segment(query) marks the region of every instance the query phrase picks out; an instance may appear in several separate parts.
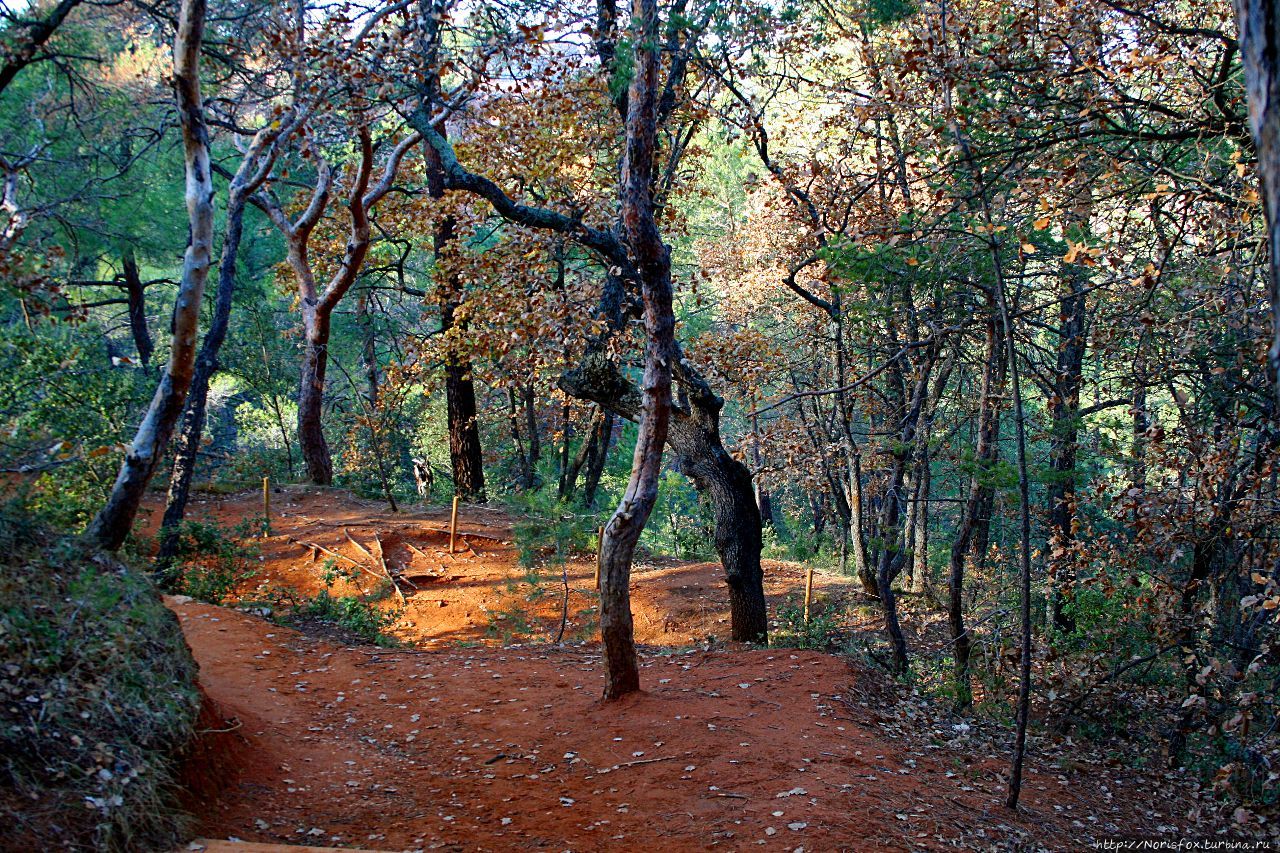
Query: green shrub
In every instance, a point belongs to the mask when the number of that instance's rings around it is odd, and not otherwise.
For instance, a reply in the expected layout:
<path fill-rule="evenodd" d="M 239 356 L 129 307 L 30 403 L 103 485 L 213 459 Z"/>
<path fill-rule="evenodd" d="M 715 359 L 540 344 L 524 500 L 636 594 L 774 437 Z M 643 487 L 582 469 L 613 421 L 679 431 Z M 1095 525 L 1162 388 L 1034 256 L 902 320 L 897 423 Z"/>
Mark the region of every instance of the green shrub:
<path fill-rule="evenodd" d="M 286 605 L 290 608 L 280 621 L 295 628 L 332 635 L 342 642 L 366 642 L 388 647 L 396 646 L 400 642 L 385 631 L 399 619 L 400 611 L 383 611 L 370 600 L 382 591 L 390 592 L 390 587 L 383 581 L 384 590 L 377 590 L 373 593 L 347 596 L 333 594 L 332 589 L 338 580 L 358 586 L 360 575 L 358 570 L 340 568 L 334 560 L 330 559 L 323 564 L 321 576 L 327 588 L 313 598 L 300 600 L 291 596 L 277 600 L 276 605 Z"/>
<path fill-rule="evenodd" d="M 43 847 L 113 851 L 173 848 L 183 837 L 187 821 L 175 805 L 177 757 L 193 737 L 201 699 L 195 686 L 197 669 L 174 617 L 163 605 L 150 579 L 106 555 L 89 552 L 77 540 L 54 537 L 12 504 L 0 509 L 0 721 L 0 813 L 6 849 L 34 850 Z"/>
<path fill-rule="evenodd" d="M 777 608 L 777 627 L 770 632 L 770 645 L 776 647 L 822 650 L 829 650 L 838 643 L 838 610 L 816 600 L 811 603 L 810 619 L 805 622 L 802 596 L 791 594 Z"/>
<path fill-rule="evenodd" d="M 221 606 L 239 585 L 255 576 L 256 568 L 252 561 L 258 550 L 251 537 L 252 530 L 261 528 L 261 522 L 254 519 L 244 521 L 230 530 L 214 522 L 184 521 L 179 528 L 177 549 L 173 568 L 163 571 L 171 578 L 174 589 L 195 599 Z"/>
<path fill-rule="evenodd" d="M 334 596 L 328 590 L 324 590 L 295 611 L 292 618 L 315 619 L 329 624 L 353 635 L 360 640 L 382 646 L 393 646 L 397 644 L 396 639 L 383 632 L 399 618 L 399 612 L 384 612 L 371 603 L 357 596 Z"/>

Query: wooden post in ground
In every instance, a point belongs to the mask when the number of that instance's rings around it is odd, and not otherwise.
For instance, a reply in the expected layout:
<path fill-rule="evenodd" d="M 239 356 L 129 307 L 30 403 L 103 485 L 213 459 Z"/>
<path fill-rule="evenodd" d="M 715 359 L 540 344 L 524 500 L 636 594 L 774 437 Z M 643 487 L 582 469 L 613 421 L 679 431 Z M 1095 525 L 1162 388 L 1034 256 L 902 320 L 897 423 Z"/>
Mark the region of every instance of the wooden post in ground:
<path fill-rule="evenodd" d="M 455 546 L 458 510 L 459 498 L 455 493 L 452 503 L 450 526 L 449 554 L 452 555 L 455 553 Z"/>
<path fill-rule="evenodd" d="M 810 611 L 812 595 L 813 578 L 814 574 L 812 567 L 807 568 L 806 578 L 804 600 L 804 621 L 807 626 L 810 619 Z"/>
<path fill-rule="evenodd" d="M 263 538 L 270 537 L 270 481 L 268 476 L 263 476 L 263 512 L 264 516 L 263 531 Z"/>
<path fill-rule="evenodd" d="M 597 592 L 600 586 L 601 554 L 600 550 L 603 542 L 604 526 L 598 527 L 598 536 L 597 559 L 595 563 L 594 581 L 593 582 Z"/>

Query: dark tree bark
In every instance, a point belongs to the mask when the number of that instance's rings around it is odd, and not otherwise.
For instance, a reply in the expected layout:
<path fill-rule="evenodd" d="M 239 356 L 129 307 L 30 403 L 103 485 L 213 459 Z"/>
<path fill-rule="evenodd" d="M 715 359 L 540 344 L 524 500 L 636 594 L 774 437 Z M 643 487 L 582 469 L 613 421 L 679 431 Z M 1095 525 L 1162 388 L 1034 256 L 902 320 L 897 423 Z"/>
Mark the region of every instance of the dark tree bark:
<path fill-rule="evenodd" d="M 999 403 L 1002 380 L 1002 337 L 993 306 L 989 298 L 983 369 L 979 399 L 974 456 L 975 470 L 971 479 L 969 491 L 951 547 L 948 578 L 948 617 L 954 654 L 954 670 L 957 708 L 967 709 L 973 700 L 970 667 L 972 639 L 965 622 L 963 591 L 966 563 L 978 538 L 985 540 L 985 531 L 990 522 L 990 509 L 994 488 L 990 480 L 990 472 L 998 458 Z"/>
<path fill-rule="evenodd" d="M 145 301 L 145 292 L 132 247 L 124 249 L 122 257 L 123 287 L 126 293 L 130 329 L 141 365 L 148 368 L 154 349 L 154 345 L 148 328 Z"/>
<path fill-rule="evenodd" d="M 445 372 L 447 423 L 452 471 L 455 491 L 465 501 L 479 502 L 486 500 L 483 466 L 483 453 L 480 440 L 475 391 L 470 361 L 461 356 L 454 345 L 447 345 Z M 451 215 L 442 215 L 436 222 L 433 233 L 437 300 L 440 311 L 441 332 L 447 334 L 456 324 L 456 315 L 462 301 L 461 284 L 456 272 L 450 268 L 452 260 L 449 256 L 454 250 L 458 239 L 456 219 Z M 446 191 L 444 173 L 439 154 L 429 145 L 424 150 L 428 182 L 428 195 L 434 199 L 443 199 Z"/>
<path fill-rule="evenodd" d="M 323 428 L 323 409 L 328 358 L 327 349 L 331 327 L 331 314 L 326 311 L 318 311 L 315 303 L 308 304 L 303 300 L 304 349 L 301 367 L 298 401 L 298 439 L 302 458 L 308 479 L 317 485 L 330 485 L 333 479 L 332 459 Z"/>
<path fill-rule="evenodd" d="M 0 59 L 0 92 L 4 91 L 22 69 L 34 62 L 40 57 L 41 50 L 61 25 L 72 10 L 80 4 L 83 0 L 59 0 L 47 17 L 41 19 L 20 21 L 9 27 L 5 34 L 7 39 L 14 37 L 12 31 L 16 30 L 21 32 Z"/>
<path fill-rule="evenodd" d="M 522 384 L 519 397 L 514 387 L 508 387 L 510 432 L 518 454 L 520 466 L 520 489 L 527 491 L 535 488 L 537 479 L 537 467 L 541 453 L 541 443 L 536 414 L 534 385 L 531 380 Z M 521 431 L 521 419 L 525 421 L 524 436 Z"/>
<path fill-rule="evenodd" d="M 482 503 L 486 501 L 482 450 L 479 437 L 478 414 L 470 362 L 461 364 L 451 363 L 445 367 L 447 413 L 451 461 L 455 489 L 463 500 Z"/>
<path fill-rule="evenodd" d="M 94 545 L 114 552 L 129 534 L 145 489 L 168 444 L 191 385 L 201 302 L 211 260 L 213 236 L 213 190 L 208 137 L 199 80 L 199 61 L 206 7 L 204 0 L 183 0 L 175 39 L 173 79 L 183 137 L 186 180 L 186 200 L 190 225 L 189 240 L 173 316 L 170 358 L 151 403 L 126 454 L 109 498 L 84 534 Z"/>
<path fill-rule="evenodd" d="M 724 567 L 730 598 L 732 640 L 744 642 L 762 642 L 767 635 L 767 609 L 763 592 L 763 575 L 760 559 L 762 545 L 760 516 L 750 471 L 724 448 L 719 429 L 719 416 L 724 403 L 684 359 L 676 367 L 676 378 L 684 390 L 687 403 L 673 409 L 667 440 L 676 455 L 681 472 L 690 477 L 698 491 L 710 500 L 714 511 L 716 548 Z M 641 395 L 614 363 L 601 353 L 588 354 L 579 367 L 561 377 L 561 386 L 572 396 L 593 401 L 624 419 L 637 420 L 640 415 Z"/>
<path fill-rule="evenodd" d="M 602 409 L 597 429 L 592 436 L 587 458 L 582 500 L 583 506 L 594 509 L 600 482 L 606 467 L 613 438 L 615 415 L 607 409 Z"/>
<path fill-rule="evenodd" d="M 1057 630 L 1069 633 L 1075 630 L 1075 620 L 1064 607 L 1070 600 L 1074 586 L 1074 562 L 1069 550 L 1075 537 L 1076 471 L 1080 414 L 1080 397 L 1085 349 L 1085 318 L 1086 306 L 1083 277 L 1069 272 L 1064 281 L 1065 292 L 1060 304 L 1058 349 L 1056 371 L 1048 402 L 1050 421 L 1050 477 L 1047 490 L 1048 513 L 1050 526 L 1049 567 L 1052 623 Z"/>
<path fill-rule="evenodd" d="M 897 446 L 893 454 L 894 462 L 889 475 L 889 484 L 884 496 L 879 527 L 884 544 L 880 551 L 877 566 L 877 583 L 883 609 L 885 629 L 893 650 L 893 668 L 896 673 L 906 671 L 909 662 L 906 641 L 899 622 L 893 582 L 901 570 L 907 550 L 905 540 L 910 530 L 905 530 L 901 520 L 907 499 L 905 480 L 908 469 L 915 456 L 917 432 L 922 422 L 922 413 L 928 402 L 930 376 L 939 351 L 939 343 L 935 340 L 918 366 L 918 375 L 909 396 L 904 395 L 905 406 L 900 415 Z"/>
<path fill-rule="evenodd" d="M 1269 292 L 1272 306 L 1273 340 L 1269 355 L 1276 411 L 1280 413 L 1280 10 L 1274 0 L 1235 0 L 1240 50 L 1249 105 L 1249 124 L 1257 151 L 1269 242 L 1270 270 Z"/>

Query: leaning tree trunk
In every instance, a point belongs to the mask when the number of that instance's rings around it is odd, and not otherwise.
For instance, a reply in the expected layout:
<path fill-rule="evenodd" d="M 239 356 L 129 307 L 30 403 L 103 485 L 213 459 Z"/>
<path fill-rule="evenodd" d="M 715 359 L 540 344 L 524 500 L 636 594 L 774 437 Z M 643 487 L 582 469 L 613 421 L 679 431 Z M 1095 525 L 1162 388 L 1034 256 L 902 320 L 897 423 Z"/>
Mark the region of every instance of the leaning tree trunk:
<path fill-rule="evenodd" d="M 227 210 L 214 313 L 196 360 L 193 378 L 182 423 L 177 451 L 174 459 L 157 557 L 158 564 L 164 566 L 175 556 L 178 543 L 177 528 L 184 517 L 204 428 L 209 384 L 219 367 L 219 352 L 227 336 L 236 278 L 237 256 L 243 233 L 243 216 L 248 197 L 261 183 L 274 159 L 274 152 L 267 152 L 265 162 L 260 161 L 264 145 L 274 145 L 279 133 L 268 128 L 258 134 L 229 188 Z"/>
<path fill-rule="evenodd" d="M 86 538 L 103 549 L 116 551 L 129 533 L 147 485 L 171 437 L 191 383 L 201 301 L 210 263 L 213 238 L 213 186 L 210 167 L 208 134 L 202 110 L 199 76 L 199 60 L 206 5 L 204 0 L 183 0 L 175 43 L 173 77 L 183 135 L 186 178 L 186 198 L 190 227 L 190 238 L 184 258 L 182 277 L 174 310 L 170 358 L 151 403 L 126 454 L 108 501 L 86 530 Z"/>
<path fill-rule="evenodd" d="M 734 641 L 764 643 L 767 639 L 767 607 L 763 592 L 763 573 L 761 563 L 762 537 L 762 521 L 750 471 L 726 452 L 718 437 L 718 412 L 713 431 L 705 427 L 688 441 L 676 439 L 676 434 L 685 429 L 673 426 L 669 440 L 678 453 L 682 472 L 691 478 L 699 492 L 710 497 L 714 512 L 716 549 L 722 562 L 729 591 L 731 619 L 731 637 Z"/>
<path fill-rule="evenodd" d="M 687 405 L 673 411 L 667 439 L 678 460 L 681 471 L 690 477 L 698 491 L 710 500 L 714 508 L 716 545 L 729 587 L 732 640 L 744 642 L 763 642 L 767 636 L 767 610 L 763 591 L 761 519 L 750 471 L 725 450 L 718 427 L 723 402 L 685 360 L 680 361 L 676 371 L 687 398 Z M 636 421 L 640 416 L 642 400 L 640 393 L 604 353 L 589 353 L 578 367 L 561 377 L 561 387 L 573 396 L 592 401 L 622 417 Z"/>

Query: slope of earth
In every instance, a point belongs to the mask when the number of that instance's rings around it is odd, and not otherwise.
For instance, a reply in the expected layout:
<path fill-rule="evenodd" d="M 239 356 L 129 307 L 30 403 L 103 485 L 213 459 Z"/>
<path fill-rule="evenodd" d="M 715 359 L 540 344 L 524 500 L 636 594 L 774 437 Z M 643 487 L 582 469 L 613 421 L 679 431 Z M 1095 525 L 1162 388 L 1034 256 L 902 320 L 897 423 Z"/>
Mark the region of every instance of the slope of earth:
<path fill-rule="evenodd" d="M 520 850 L 631 850 L 641 841 L 660 841 L 673 851 L 716 848 L 773 850 L 1080 849 L 1096 838 L 1178 829 L 1154 782 L 1132 773 L 1029 766 L 1021 813 L 1014 815 L 1002 807 L 1004 759 L 965 748 L 953 727 L 916 722 L 877 675 L 859 672 L 835 656 L 786 650 L 670 651 L 649 648 L 642 653 L 644 693 L 617 704 L 601 705 L 602 663 L 596 646 L 395 650 L 337 646 L 237 611 L 175 599 L 170 602 L 200 663 L 203 686 L 226 724 L 210 736 L 232 775 L 198 805 L 202 834 L 212 837 L 377 849 Z"/>

